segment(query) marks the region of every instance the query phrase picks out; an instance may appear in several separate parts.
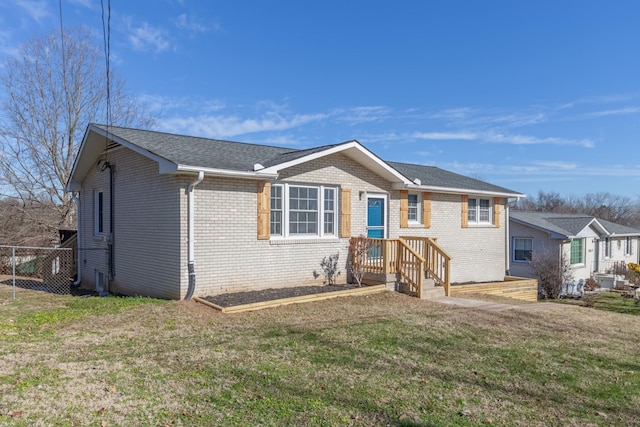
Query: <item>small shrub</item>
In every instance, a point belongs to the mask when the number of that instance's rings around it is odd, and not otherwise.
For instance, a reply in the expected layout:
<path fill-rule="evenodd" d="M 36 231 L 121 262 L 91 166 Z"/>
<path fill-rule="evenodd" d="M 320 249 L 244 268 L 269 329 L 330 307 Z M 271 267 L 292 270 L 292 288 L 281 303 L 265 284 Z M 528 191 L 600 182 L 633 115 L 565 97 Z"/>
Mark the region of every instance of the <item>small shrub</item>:
<path fill-rule="evenodd" d="M 584 286 L 584 290 L 587 291 L 594 291 L 601 288 L 600 284 L 594 279 L 592 278 L 588 278 L 585 282 Z"/>
<path fill-rule="evenodd" d="M 323 283 L 326 284 L 331 285 L 335 284 L 336 279 L 340 274 L 338 267 L 339 253 L 336 253 L 324 258 L 320 264 L 325 279 Z"/>
<path fill-rule="evenodd" d="M 362 286 L 362 281 L 366 271 L 366 265 L 367 257 L 372 247 L 372 242 L 363 235 L 356 237 L 351 237 L 349 243 L 349 251 L 350 259 L 348 265 L 349 270 L 353 278 L 356 280 L 358 287 Z"/>

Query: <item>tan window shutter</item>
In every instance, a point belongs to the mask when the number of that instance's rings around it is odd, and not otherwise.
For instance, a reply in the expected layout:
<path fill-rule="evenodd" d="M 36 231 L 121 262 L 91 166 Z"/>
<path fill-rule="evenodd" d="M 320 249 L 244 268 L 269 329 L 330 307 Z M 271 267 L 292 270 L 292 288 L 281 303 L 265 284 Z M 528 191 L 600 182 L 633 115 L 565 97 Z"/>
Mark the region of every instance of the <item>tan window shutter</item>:
<path fill-rule="evenodd" d="M 468 228 L 468 196 L 466 195 L 462 195 L 461 198 L 461 224 L 462 228 Z"/>
<path fill-rule="evenodd" d="M 340 214 L 340 237 L 346 238 L 351 237 L 351 189 L 342 188 L 340 192 L 341 201 Z"/>
<path fill-rule="evenodd" d="M 408 228 L 408 190 L 400 190 L 400 228 Z"/>
<path fill-rule="evenodd" d="M 423 224 L 424 228 L 431 228 L 431 192 L 423 192 L 423 203 L 422 207 L 423 215 Z"/>
<path fill-rule="evenodd" d="M 497 197 L 493 199 L 494 208 L 493 213 L 493 219 L 494 227 L 499 229 L 500 225 L 501 207 L 502 199 L 498 197 Z"/>
<path fill-rule="evenodd" d="M 270 237 L 270 210 L 271 184 L 267 182 L 258 182 L 257 199 L 257 208 L 258 212 L 257 223 L 257 238 L 260 240 L 268 240 Z"/>

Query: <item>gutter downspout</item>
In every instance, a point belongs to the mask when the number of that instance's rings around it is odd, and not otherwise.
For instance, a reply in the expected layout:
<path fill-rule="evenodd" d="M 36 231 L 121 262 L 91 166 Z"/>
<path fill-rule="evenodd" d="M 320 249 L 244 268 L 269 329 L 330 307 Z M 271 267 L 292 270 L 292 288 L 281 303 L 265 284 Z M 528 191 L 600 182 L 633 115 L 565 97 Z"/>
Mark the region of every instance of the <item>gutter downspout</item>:
<path fill-rule="evenodd" d="M 204 171 L 199 171 L 197 178 L 187 187 L 188 205 L 188 254 L 188 288 L 187 293 L 184 299 L 188 301 L 194 294 L 196 282 L 195 267 L 194 269 L 195 262 L 195 258 L 194 254 L 195 250 L 194 237 L 195 219 L 194 188 L 204 180 Z"/>
<path fill-rule="evenodd" d="M 71 198 L 76 202 L 77 212 L 77 229 L 76 238 L 77 246 L 76 250 L 77 276 L 76 280 L 72 284 L 72 286 L 79 286 L 81 282 L 81 270 L 82 264 L 80 260 L 80 252 L 79 254 L 80 242 L 81 219 L 80 210 L 80 199 L 78 195 L 74 192 Z"/>
<path fill-rule="evenodd" d="M 505 264 L 506 268 L 505 273 L 508 276 L 510 276 L 510 232 L 510 219 L 509 221 L 510 213 L 510 207 L 515 205 L 519 202 L 519 197 L 517 197 L 512 201 L 507 200 L 505 204 L 506 218 L 505 234 L 506 236 L 505 240 L 506 244 L 506 255 Z"/>

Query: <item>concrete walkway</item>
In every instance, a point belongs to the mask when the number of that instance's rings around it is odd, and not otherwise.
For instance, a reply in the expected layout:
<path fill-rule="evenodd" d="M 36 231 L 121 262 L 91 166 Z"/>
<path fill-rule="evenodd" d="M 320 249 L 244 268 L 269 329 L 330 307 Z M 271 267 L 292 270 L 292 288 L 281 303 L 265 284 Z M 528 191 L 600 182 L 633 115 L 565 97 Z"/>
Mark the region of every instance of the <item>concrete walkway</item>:
<path fill-rule="evenodd" d="M 428 301 L 457 306 L 473 309 L 485 311 L 497 312 L 509 310 L 535 311 L 540 309 L 559 308 L 563 308 L 567 306 L 555 303 L 543 302 L 527 304 L 509 304 L 486 301 L 467 299 L 455 297 L 449 297 L 443 296 L 428 299 Z"/>

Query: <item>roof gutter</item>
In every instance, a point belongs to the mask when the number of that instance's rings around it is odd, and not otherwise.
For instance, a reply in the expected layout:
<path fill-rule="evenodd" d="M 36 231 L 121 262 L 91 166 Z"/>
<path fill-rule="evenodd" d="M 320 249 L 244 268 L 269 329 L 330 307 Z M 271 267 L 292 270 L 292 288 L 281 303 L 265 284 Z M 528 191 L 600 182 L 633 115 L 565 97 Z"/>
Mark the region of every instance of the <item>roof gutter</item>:
<path fill-rule="evenodd" d="M 526 194 L 501 192 L 482 190 L 467 189 L 433 186 L 429 186 L 414 184 L 394 184 L 393 189 L 411 189 L 415 190 L 428 191 L 436 193 L 457 194 L 466 195 L 470 194 L 491 196 L 512 198 L 514 197 L 517 199 L 526 197 Z"/>
<path fill-rule="evenodd" d="M 77 193 L 73 193 L 72 198 L 76 203 L 77 228 L 76 235 L 77 248 L 76 249 L 76 261 L 77 275 L 76 280 L 71 284 L 74 286 L 79 286 L 81 282 L 81 270 L 82 264 L 80 261 L 80 256 L 79 252 L 80 244 L 81 220 L 80 203 L 80 199 Z"/>
<path fill-rule="evenodd" d="M 515 200 L 507 200 L 505 204 L 505 211 L 506 217 L 505 224 L 506 222 L 505 231 L 505 239 L 506 245 L 505 249 L 506 251 L 505 268 L 506 266 L 505 272 L 507 276 L 511 276 L 510 269 L 510 259 L 511 255 L 510 240 L 510 208 L 518 203 L 520 197 L 516 197 Z"/>
<path fill-rule="evenodd" d="M 161 170 L 160 173 L 182 172 L 201 173 L 206 173 L 207 176 L 218 177 L 228 177 L 246 179 L 266 180 L 271 179 L 275 179 L 278 177 L 278 173 L 273 173 L 242 171 L 237 171 L 224 169 L 206 168 L 202 168 L 184 165 L 179 165 L 173 170 Z"/>
<path fill-rule="evenodd" d="M 188 251 L 187 255 L 188 261 L 187 268 L 188 266 L 188 289 L 184 300 L 190 300 L 195 290 L 196 281 L 195 268 L 195 258 L 194 254 L 195 250 L 194 238 L 195 218 L 194 188 L 204 180 L 204 171 L 200 170 L 197 177 L 187 188 L 188 204 Z"/>

